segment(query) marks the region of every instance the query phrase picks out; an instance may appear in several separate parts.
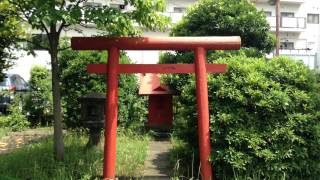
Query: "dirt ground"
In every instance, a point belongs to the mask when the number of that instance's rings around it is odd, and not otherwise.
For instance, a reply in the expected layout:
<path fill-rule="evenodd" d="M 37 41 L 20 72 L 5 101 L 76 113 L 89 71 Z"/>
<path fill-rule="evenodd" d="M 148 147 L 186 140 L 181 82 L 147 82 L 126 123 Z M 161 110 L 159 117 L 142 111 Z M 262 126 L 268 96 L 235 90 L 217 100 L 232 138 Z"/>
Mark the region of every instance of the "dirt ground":
<path fill-rule="evenodd" d="M 1 138 L 0 141 L 0 154 L 6 154 L 11 152 L 16 149 L 23 147 L 25 145 L 35 142 L 37 142 L 43 139 L 47 138 L 53 134 L 53 128 L 37 128 L 33 129 L 29 129 L 19 132 L 12 132 L 10 133 L 6 136 Z"/>

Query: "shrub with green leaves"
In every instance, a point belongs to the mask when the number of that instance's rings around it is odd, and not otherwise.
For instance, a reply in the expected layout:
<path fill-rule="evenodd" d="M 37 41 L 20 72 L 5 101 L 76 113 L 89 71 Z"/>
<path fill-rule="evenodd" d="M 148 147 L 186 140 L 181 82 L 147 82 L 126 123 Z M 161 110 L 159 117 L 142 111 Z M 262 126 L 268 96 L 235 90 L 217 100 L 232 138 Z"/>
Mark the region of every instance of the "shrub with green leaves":
<path fill-rule="evenodd" d="M 64 121 L 67 127 L 77 127 L 81 126 L 80 107 L 79 98 L 91 92 L 98 92 L 105 93 L 106 89 L 106 80 L 105 75 L 90 74 L 87 72 L 86 65 L 91 64 L 106 63 L 107 56 L 106 53 L 91 51 L 77 51 L 67 50 L 60 53 L 61 78 L 62 94 L 64 110 Z M 119 104 L 118 123 L 120 127 L 133 128 L 139 128 L 143 127 L 146 116 L 146 103 L 144 98 L 138 96 L 138 88 L 137 77 L 134 75 L 123 74 L 119 76 L 119 90 L 118 94 L 119 98 Z M 131 63 L 129 59 L 125 54 L 121 54 L 120 63 L 130 64 Z"/>
<path fill-rule="evenodd" d="M 48 124 L 51 120 L 52 112 L 52 95 L 51 90 L 52 92 L 51 77 L 50 72 L 46 67 L 38 66 L 33 66 L 30 72 L 31 77 L 29 83 L 30 91 L 31 92 L 27 94 L 26 99 L 24 110 L 28 112 L 29 116 L 29 121 L 31 122 L 32 126 L 39 125 L 44 125 Z"/>
<path fill-rule="evenodd" d="M 229 58 L 220 58 L 214 63 L 226 63 L 229 69 L 226 73 L 217 75 L 213 74 L 208 75 L 208 84 L 212 154 L 211 158 L 215 171 L 215 175 L 220 179 L 244 178 L 263 179 L 312 179 L 320 176 L 320 93 L 320 89 L 318 76 L 301 62 L 295 62 L 286 57 L 275 58 L 269 61 L 262 58 L 250 58 L 243 56 L 236 56 Z M 181 94 L 177 98 L 175 121 L 175 133 L 196 149 L 197 143 L 197 123 L 195 87 L 195 80 L 193 75 L 186 76 L 168 75 L 163 79 Z M 214 61 L 208 56 L 209 61 Z"/>
<path fill-rule="evenodd" d="M 21 98 L 23 98 L 19 96 L 15 96 L 13 103 L 9 105 L 9 115 L 0 117 L 0 128 L 9 128 L 13 131 L 18 131 L 22 130 L 30 125 L 30 123 L 27 118 L 22 111 L 21 102 Z"/>

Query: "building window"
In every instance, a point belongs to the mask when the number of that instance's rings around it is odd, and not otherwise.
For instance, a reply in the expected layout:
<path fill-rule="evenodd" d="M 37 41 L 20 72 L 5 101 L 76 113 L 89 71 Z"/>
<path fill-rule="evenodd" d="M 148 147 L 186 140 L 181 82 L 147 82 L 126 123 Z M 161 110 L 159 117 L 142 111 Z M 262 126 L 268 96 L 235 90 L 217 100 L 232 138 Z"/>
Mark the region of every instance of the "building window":
<path fill-rule="evenodd" d="M 292 12 L 281 12 L 281 17 L 294 17 L 294 13 Z"/>
<path fill-rule="evenodd" d="M 282 49 L 293 50 L 294 48 L 294 43 L 292 42 L 280 42 L 280 49 Z"/>
<path fill-rule="evenodd" d="M 267 17 L 271 17 L 272 16 L 272 12 L 270 11 L 264 11 L 264 12 L 266 16 Z"/>
<path fill-rule="evenodd" d="M 312 24 L 319 24 L 319 14 L 307 14 L 307 23 Z"/>
<path fill-rule="evenodd" d="M 110 7 L 113 8 L 123 10 L 127 7 L 126 6 L 125 4 L 110 4 Z"/>
<path fill-rule="evenodd" d="M 185 7 L 174 7 L 174 10 L 172 10 L 176 13 L 183 13 L 187 10 L 186 9 Z"/>
<path fill-rule="evenodd" d="M 98 7 L 102 7 L 102 3 L 90 2 L 85 2 L 82 4 L 86 7 L 91 7 L 95 8 Z"/>

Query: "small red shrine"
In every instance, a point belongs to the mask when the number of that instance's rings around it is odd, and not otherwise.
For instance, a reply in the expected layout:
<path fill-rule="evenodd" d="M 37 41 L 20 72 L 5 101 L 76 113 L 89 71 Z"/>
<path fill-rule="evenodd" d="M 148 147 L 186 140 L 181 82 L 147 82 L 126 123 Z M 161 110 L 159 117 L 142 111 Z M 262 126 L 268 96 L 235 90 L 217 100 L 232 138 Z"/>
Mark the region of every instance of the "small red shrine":
<path fill-rule="evenodd" d="M 172 91 L 166 86 L 162 84 L 161 85 L 160 79 L 158 74 L 151 73 L 147 73 L 142 75 L 140 81 L 139 95 L 148 96 L 149 96 L 148 103 L 148 118 L 147 125 L 152 128 L 166 129 L 170 129 L 172 127 L 173 117 L 173 105 L 172 101 L 173 91 Z"/>

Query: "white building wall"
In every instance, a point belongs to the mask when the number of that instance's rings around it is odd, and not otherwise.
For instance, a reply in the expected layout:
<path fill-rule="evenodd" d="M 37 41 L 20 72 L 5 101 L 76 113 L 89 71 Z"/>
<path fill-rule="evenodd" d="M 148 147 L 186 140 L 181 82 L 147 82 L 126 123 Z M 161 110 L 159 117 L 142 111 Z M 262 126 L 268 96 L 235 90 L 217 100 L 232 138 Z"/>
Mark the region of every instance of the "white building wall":
<path fill-rule="evenodd" d="M 46 67 L 51 70 L 50 55 L 47 51 L 35 51 L 36 55 L 36 56 L 31 55 L 27 55 L 27 53 L 21 51 L 16 53 L 18 56 L 18 60 L 15 61 L 15 65 L 7 71 L 5 72 L 7 73 L 14 74 L 18 74 L 22 77 L 27 81 L 30 79 L 30 71 L 32 67 L 38 65 Z"/>
<path fill-rule="evenodd" d="M 307 23 L 307 14 L 320 14 L 320 0 L 305 0 L 304 3 L 296 3 L 295 1 L 291 2 L 287 1 L 281 3 L 280 12 L 293 12 L 295 17 L 300 18 L 304 18 L 306 24 L 305 28 L 296 29 L 292 28 L 280 28 L 280 41 L 283 42 L 285 41 L 294 42 L 295 49 L 310 49 L 313 54 L 320 50 L 320 35 L 319 37 L 320 28 L 319 24 L 311 24 Z M 272 12 L 272 16 L 276 16 L 275 11 L 275 6 L 271 5 L 266 2 L 260 2 L 262 1 L 256 3 L 256 7 L 264 11 L 268 11 Z M 271 24 L 273 33 L 275 30 L 275 18 L 273 17 L 272 20 L 269 20 L 270 24 Z M 288 18 L 286 22 L 290 20 Z"/>

